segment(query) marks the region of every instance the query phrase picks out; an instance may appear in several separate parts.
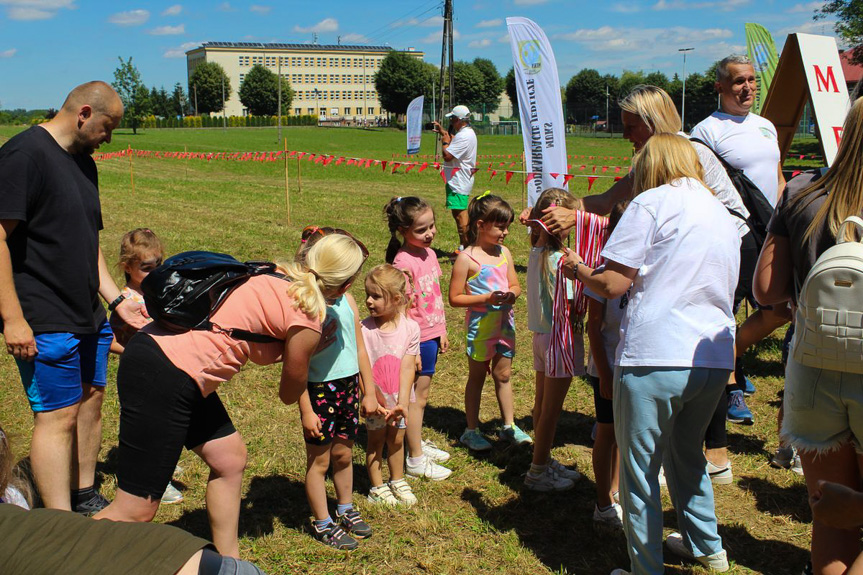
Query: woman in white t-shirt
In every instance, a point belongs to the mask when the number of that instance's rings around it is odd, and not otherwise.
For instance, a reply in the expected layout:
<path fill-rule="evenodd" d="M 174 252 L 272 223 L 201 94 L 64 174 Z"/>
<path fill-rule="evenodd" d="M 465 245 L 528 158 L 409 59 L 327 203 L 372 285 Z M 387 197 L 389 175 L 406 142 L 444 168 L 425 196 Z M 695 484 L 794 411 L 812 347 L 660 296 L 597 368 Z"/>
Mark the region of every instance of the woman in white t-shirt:
<path fill-rule="evenodd" d="M 729 568 L 717 529 L 712 486 L 701 447 L 706 427 L 721 397 L 734 364 L 734 319 L 732 307 L 739 266 L 739 235 L 725 208 L 704 184 L 702 167 L 690 142 L 678 135 L 658 134 L 649 139 L 637 158 L 633 182 L 635 195 L 602 251 L 607 267 L 598 272 L 584 265 L 577 253 L 569 250 L 566 262 L 587 288 L 605 298 L 618 298 L 632 286 L 616 354 L 614 384 L 614 421 L 620 453 L 622 507 L 626 516 L 625 526 L 633 572 L 640 575 L 662 573 L 662 507 L 659 488 L 659 468 L 664 465 L 666 479 L 677 509 L 680 532 L 667 538 L 670 550 L 720 571 Z"/>

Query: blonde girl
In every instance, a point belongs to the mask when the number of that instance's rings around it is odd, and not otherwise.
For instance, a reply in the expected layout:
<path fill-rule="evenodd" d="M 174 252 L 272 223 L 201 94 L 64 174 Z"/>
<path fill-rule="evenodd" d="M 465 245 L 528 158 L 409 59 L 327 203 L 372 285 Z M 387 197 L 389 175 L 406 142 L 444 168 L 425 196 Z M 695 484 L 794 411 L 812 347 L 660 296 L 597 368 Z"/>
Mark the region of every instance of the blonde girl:
<path fill-rule="evenodd" d="M 408 447 L 406 470 L 409 475 L 437 480 L 446 479 L 452 471 L 440 464 L 450 459 L 450 454 L 433 443 L 422 439 L 422 427 L 432 379 L 434 375 L 439 353 L 446 353 L 449 345 L 446 329 L 446 317 L 440 282 L 442 273 L 435 253 L 431 245 L 437 233 L 434 210 L 424 199 L 415 196 L 393 197 L 383 209 L 391 235 L 386 254 L 386 261 L 397 268 L 409 273 L 413 279 L 411 304 L 406 314 L 420 326 L 420 348 L 417 371 L 414 383 L 414 397 L 410 404 L 406 436 Z"/>
<path fill-rule="evenodd" d="M 515 425 L 512 388 L 510 379 L 512 359 L 515 352 L 515 326 L 512 306 L 521 292 L 511 254 L 503 244 L 514 217 L 512 209 L 506 201 L 487 192 L 472 199 L 469 204 L 468 247 L 457 256 L 453 267 L 449 292 L 449 305 L 466 308 L 466 352 L 468 356 L 469 372 L 465 392 L 466 428 L 459 441 L 473 451 L 489 451 L 493 447 L 478 429 L 480 404 L 483 385 L 490 366 L 503 423 L 497 436 L 514 444 L 531 444 L 531 438 Z"/>
<path fill-rule="evenodd" d="M 371 484 L 369 500 L 376 503 L 413 505 L 417 500 L 404 477 L 404 441 L 409 402 L 420 345 L 420 328 L 414 321 L 404 315 L 407 299 L 408 278 L 405 273 L 389 264 L 383 264 L 372 269 L 365 279 L 366 305 L 370 315 L 361 324 L 363 337 L 371 365 L 374 381 L 367 385 L 374 388 L 379 404 L 389 412 L 386 418 L 379 415 L 367 415 L 366 422 L 368 437 L 366 463 Z M 381 465 L 385 443 L 388 451 L 389 482 L 385 484 L 382 477 Z M 389 418 L 391 425 L 386 425 Z"/>
<path fill-rule="evenodd" d="M 570 489 L 581 475 L 576 471 L 566 467 L 551 457 L 551 450 L 560 413 L 573 376 L 583 374 L 584 344 L 573 354 L 578 358 L 576 363 L 579 373 L 550 373 L 546 368 L 546 357 L 551 339 L 554 295 L 559 262 L 563 254 L 568 232 L 548 233 L 542 226 L 534 224 L 531 229 L 531 240 L 532 246 L 529 257 L 527 277 L 528 293 L 528 327 L 533 333 L 533 357 L 536 385 L 533 413 L 535 440 L 532 463 L 524 481 L 524 488 L 535 491 L 560 491 Z M 577 206 L 577 201 L 567 190 L 551 188 L 541 194 L 532 210 L 531 219 L 538 220 L 544 209 L 553 206 L 561 206 L 573 209 Z M 572 300 L 571 284 L 567 284 L 567 299 Z M 581 338 L 575 338 L 576 344 L 581 344 Z"/>

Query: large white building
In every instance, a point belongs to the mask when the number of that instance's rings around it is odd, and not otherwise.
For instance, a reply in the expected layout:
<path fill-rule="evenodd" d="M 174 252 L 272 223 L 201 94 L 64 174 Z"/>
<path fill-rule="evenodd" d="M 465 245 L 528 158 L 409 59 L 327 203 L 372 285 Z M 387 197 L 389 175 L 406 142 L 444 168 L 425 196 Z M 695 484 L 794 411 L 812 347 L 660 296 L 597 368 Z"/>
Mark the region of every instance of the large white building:
<path fill-rule="evenodd" d="M 255 65 L 263 65 L 272 72 L 281 74 L 294 91 L 294 97 L 289 108 L 283 108 L 283 115 L 317 114 L 322 117 L 335 117 L 372 120 L 385 114 L 374 86 L 374 76 L 384 57 L 393 49 L 387 46 L 336 45 L 233 42 L 206 42 L 200 47 L 186 52 L 189 79 L 197 66 L 204 62 L 215 62 L 222 66 L 231 83 L 231 93 L 226 95 L 226 114 L 240 116 L 249 114 L 240 101 L 238 93 L 246 73 Z M 409 47 L 405 52 L 421 60 L 424 54 Z M 189 85 L 189 97 L 194 106 L 194 86 Z"/>

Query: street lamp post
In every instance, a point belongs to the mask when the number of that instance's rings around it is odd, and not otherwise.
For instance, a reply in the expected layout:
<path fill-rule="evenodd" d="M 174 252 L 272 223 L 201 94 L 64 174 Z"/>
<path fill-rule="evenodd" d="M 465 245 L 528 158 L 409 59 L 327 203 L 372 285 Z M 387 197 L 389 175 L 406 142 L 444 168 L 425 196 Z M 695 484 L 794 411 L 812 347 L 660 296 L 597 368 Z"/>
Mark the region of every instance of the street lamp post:
<path fill-rule="evenodd" d="M 320 112 L 319 97 L 320 93 L 318 88 L 314 88 L 314 92 L 316 100 L 316 114 L 318 115 L 318 119 L 317 124 L 320 125 Z"/>
<path fill-rule="evenodd" d="M 685 71 L 686 57 L 686 53 L 695 49 L 691 47 L 689 48 L 684 48 L 677 50 L 683 53 L 683 85 L 682 94 L 681 117 L 681 128 L 685 130 L 685 96 L 686 76 Z"/>

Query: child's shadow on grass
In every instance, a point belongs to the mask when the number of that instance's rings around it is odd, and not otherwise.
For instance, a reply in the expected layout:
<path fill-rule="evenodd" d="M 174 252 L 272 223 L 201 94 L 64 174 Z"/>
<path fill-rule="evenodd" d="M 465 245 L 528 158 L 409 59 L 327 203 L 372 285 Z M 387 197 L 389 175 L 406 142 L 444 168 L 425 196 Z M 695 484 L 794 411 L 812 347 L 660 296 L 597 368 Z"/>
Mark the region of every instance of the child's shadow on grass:
<path fill-rule="evenodd" d="M 289 529 L 301 529 L 307 524 L 310 514 L 306 497 L 304 483 L 281 475 L 252 477 L 248 490 L 242 500 L 239 518 L 239 536 L 257 537 L 274 533 L 276 519 Z M 188 511 L 169 524 L 181 528 L 190 533 L 206 539 L 211 537 L 209 522 L 205 507 Z M 335 505 L 335 501 L 329 501 L 331 508 Z"/>
<path fill-rule="evenodd" d="M 750 492 L 755 496 L 757 509 L 761 512 L 772 516 L 781 515 L 789 515 L 794 521 L 805 523 L 812 522 L 806 485 L 802 483 L 796 483 L 786 486 L 778 485 L 762 478 L 752 477 L 742 477 L 739 481 L 739 487 Z M 788 470 L 784 473 L 793 473 Z"/>

